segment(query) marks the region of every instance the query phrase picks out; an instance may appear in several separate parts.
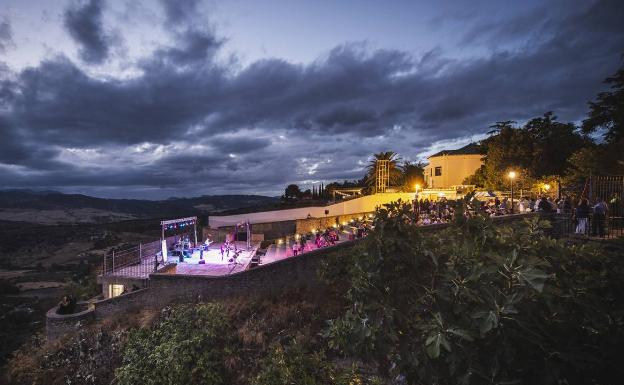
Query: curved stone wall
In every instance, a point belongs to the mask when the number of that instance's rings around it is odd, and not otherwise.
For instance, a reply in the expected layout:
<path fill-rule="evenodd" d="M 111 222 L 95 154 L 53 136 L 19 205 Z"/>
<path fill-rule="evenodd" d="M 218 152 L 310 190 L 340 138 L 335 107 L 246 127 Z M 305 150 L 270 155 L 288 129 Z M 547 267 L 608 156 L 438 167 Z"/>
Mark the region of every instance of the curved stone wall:
<path fill-rule="evenodd" d="M 77 305 L 83 307 L 86 309 L 79 312 L 70 314 L 57 314 L 58 305 L 51 309 L 46 313 L 46 335 L 48 340 L 53 340 L 60 337 L 70 331 L 76 330 L 82 326 L 91 322 L 95 319 L 95 309 L 92 307 L 84 303 L 80 303 Z"/>

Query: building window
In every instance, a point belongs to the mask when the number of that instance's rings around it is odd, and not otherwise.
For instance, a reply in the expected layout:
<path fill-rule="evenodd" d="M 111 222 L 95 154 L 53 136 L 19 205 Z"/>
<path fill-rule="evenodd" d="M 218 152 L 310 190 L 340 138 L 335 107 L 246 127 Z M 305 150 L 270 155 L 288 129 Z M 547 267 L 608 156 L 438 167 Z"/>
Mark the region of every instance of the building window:
<path fill-rule="evenodd" d="M 124 286 L 119 284 L 110 284 L 109 287 L 109 298 L 115 297 L 120 295 L 122 294 L 124 290 Z"/>
<path fill-rule="evenodd" d="M 442 167 L 435 167 L 435 176 L 441 176 L 442 174 Z"/>

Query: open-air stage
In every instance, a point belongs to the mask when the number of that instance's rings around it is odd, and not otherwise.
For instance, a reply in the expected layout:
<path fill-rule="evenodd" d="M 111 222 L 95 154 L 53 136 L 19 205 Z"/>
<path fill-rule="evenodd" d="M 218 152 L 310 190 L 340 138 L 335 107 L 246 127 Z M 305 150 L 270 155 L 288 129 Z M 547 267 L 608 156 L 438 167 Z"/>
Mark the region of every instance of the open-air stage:
<path fill-rule="evenodd" d="M 162 272 L 168 274 L 219 276 L 228 275 L 247 269 L 260 244 L 252 244 L 249 250 L 247 250 L 247 242 L 236 242 L 236 247 L 239 253 L 237 258 L 231 262 L 234 252 L 230 249 L 229 258 L 227 253 L 221 254 L 221 244 L 213 244 L 202 253 L 199 249 L 193 250 L 189 258 L 184 258 L 184 262 L 179 262 L 176 257 L 169 257 L 169 262 L 174 263 Z M 200 255 L 203 259 L 204 263 L 200 265 Z"/>
<path fill-rule="evenodd" d="M 155 270 L 155 255 L 144 256 L 139 263 L 118 267 L 106 275 L 114 277 L 148 279 L 151 273 L 186 275 L 225 276 L 247 270 L 260 247 L 260 243 L 252 243 L 248 251 L 246 241 L 236 241 L 236 248 L 239 253 L 235 263 L 231 260 L 234 254 L 233 250 L 230 250 L 229 257 L 225 252 L 222 258 L 221 251 L 222 243 L 212 243 L 208 249 L 202 252 L 198 249 L 186 250 L 186 253 L 190 254 L 189 258 L 184 258 L 184 262 L 180 262 L 178 256 L 173 256 L 169 250 L 167 261 L 163 263 L 159 256 L 158 271 Z M 259 265 L 265 265 L 294 256 L 292 247 L 293 239 L 289 242 L 282 242 L 278 244 L 272 244 L 258 259 Z M 312 251 L 318 248 L 312 240 L 307 240 L 304 247 L 300 249 L 300 253 Z M 336 243 L 343 242 L 348 238 L 342 235 Z M 233 241 L 230 245 L 233 249 Z M 203 259 L 204 263 L 199 263 Z"/>

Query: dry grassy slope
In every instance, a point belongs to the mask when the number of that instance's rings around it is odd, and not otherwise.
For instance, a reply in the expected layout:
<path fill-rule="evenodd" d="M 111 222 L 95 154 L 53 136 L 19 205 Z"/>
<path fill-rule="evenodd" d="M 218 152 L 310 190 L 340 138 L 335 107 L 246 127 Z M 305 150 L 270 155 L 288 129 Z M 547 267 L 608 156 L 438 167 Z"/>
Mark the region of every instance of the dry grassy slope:
<path fill-rule="evenodd" d="M 295 339 L 308 350 L 313 351 L 321 348 L 322 342 L 319 333 L 325 325 L 325 320 L 335 317 L 342 311 L 344 304 L 339 290 L 328 290 L 311 293 L 306 291 L 295 291 L 272 297 L 233 298 L 222 302 L 240 344 L 235 356 L 227 362 L 228 370 L 235 374 L 236 380 L 231 385 L 246 384 L 259 371 L 262 359 L 266 357 L 273 343 L 282 343 Z M 110 384 L 115 368 L 120 364 L 121 354 L 129 330 L 133 328 L 148 328 L 158 319 L 161 309 L 153 309 L 130 313 L 125 313 L 98 323 L 54 343 L 48 343 L 37 337 L 21 349 L 7 365 L 6 372 L 10 377 L 3 380 L 13 384 L 64 384 L 68 379 L 73 384 Z M 86 379 L 90 375 L 93 382 Z"/>

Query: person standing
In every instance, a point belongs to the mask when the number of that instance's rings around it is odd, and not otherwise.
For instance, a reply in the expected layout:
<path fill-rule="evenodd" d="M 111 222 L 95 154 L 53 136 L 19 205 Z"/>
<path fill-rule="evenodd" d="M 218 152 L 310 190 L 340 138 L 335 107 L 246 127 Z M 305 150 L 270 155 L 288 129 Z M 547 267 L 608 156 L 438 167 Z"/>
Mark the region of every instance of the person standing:
<path fill-rule="evenodd" d="M 582 198 L 578 206 L 575 210 L 574 217 L 577 221 L 577 225 L 575 231 L 576 234 L 587 234 L 587 225 L 589 214 L 589 209 L 588 199 Z"/>
<path fill-rule="evenodd" d="M 548 200 L 546 196 L 542 196 L 538 203 L 538 211 L 545 212 L 552 212 L 552 206 L 550 202 Z"/>
<path fill-rule="evenodd" d="M 305 248 L 307 241 L 307 236 L 303 235 L 300 238 L 300 245 L 299 252 L 301 253 L 305 252 Z"/>
<path fill-rule="evenodd" d="M 598 235 L 600 237 L 605 237 L 605 227 L 606 215 L 608 211 L 608 207 L 606 203 L 602 198 L 598 198 L 596 204 L 593 208 L 594 216 L 593 220 L 594 224 L 594 232 L 593 230 L 594 235 Z"/>
<path fill-rule="evenodd" d="M 570 197 L 566 195 L 564 198 L 563 207 L 563 211 L 565 214 L 569 214 L 571 212 L 572 208 L 572 201 Z"/>

